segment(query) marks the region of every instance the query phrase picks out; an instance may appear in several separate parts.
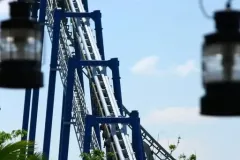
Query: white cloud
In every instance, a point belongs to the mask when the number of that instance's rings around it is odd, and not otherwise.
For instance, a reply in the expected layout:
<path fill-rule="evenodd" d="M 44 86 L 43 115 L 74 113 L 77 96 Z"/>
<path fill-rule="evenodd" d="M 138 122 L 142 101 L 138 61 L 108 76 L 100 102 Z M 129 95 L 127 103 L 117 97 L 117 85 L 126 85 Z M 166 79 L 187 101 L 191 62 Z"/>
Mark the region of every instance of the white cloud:
<path fill-rule="evenodd" d="M 209 123 L 214 122 L 214 120 L 217 118 L 203 117 L 199 114 L 199 108 L 197 107 L 167 107 L 169 108 L 160 109 L 151 111 L 147 116 L 143 118 L 143 124 L 146 125 L 157 125 L 162 124 L 166 125 L 173 124 L 184 124 L 192 125 L 205 123 Z"/>
<path fill-rule="evenodd" d="M 195 66 L 197 66 L 194 60 L 189 60 L 187 61 L 183 64 L 177 65 L 179 66 L 174 67 L 173 72 L 178 75 L 182 77 L 185 77 L 190 74 L 194 72 L 198 72 L 200 70 Z"/>
<path fill-rule="evenodd" d="M 157 56 L 151 56 L 140 59 L 131 69 L 131 72 L 137 75 L 147 76 L 151 75 L 152 76 L 173 75 L 176 75 L 181 77 L 185 77 L 192 73 L 197 72 L 198 70 L 197 66 L 194 60 L 189 60 L 184 63 L 179 65 L 175 65 L 174 67 L 169 67 L 164 69 L 160 69 L 158 68 L 159 62 L 159 57 Z"/>
<path fill-rule="evenodd" d="M 159 57 L 155 56 L 148 56 L 150 57 L 146 57 L 139 60 L 131 69 L 131 70 L 134 74 L 143 75 L 154 75 L 158 74 L 158 71 L 157 66 L 159 61 Z"/>

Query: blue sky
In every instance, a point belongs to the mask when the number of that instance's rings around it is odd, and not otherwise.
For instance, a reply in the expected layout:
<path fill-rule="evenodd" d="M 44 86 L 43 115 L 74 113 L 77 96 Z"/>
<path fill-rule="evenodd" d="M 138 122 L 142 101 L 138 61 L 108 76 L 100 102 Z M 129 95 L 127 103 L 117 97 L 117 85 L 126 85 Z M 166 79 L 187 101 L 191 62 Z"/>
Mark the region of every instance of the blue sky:
<path fill-rule="evenodd" d="M 102 14 L 104 42 L 106 58 L 119 57 L 120 63 L 121 78 L 124 105 L 130 110 L 136 109 L 140 112 L 141 120 L 144 126 L 163 146 L 176 141 L 179 135 L 183 138 L 175 155 L 181 152 L 189 153 L 196 152 L 199 160 L 210 160 L 215 159 L 222 160 L 239 158 L 238 152 L 240 145 L 240 139 L 238 138 L 240 131 L 240 122 L 238 118 L 225 118 L 223 119 L 202 117 L 198 115 L 199 109 L 199 99 L 203 94 L 199 69 L 202 39 L 203 34 L 214 30 L 213 22 L 205 18 L 200 11 L 198 5 L 197 1 L 189 0 L 184 0 L 178 3 L 172 0 L 165 1 L 153 0 L 146 1 L 140 0 L 124 0 L 120 1 L 108 0 L 102 1 L 89 0 L 89 7 L 91 11 L 96 10 L 101 10 Z M 0 89 L 0 105 L 2 109 L 0 112 L 0 129 L 8 131 L 15 129 L 21 128 L 24 96 L 24 91 L 8 90 Z M 38 122 L 36 140 L 40 151 L 41 149 L 44 130 L 44 125 L 47 96 L 47 87 L 49 67 L 49 59 L 51 47 L 49 43 L 45 43 L 46 64 L 43 68 L 45 75 L 45 88 L 41 89 L 40 97 Z M 62 98 L 62 88 L 58 75 L 57 84 L 57 89 L 55 99 L 55 105 L 52 138 L 51 159 L 55 160 L 58 152 L 58 148 L 61 104 Z M 78 159 L 79 152 L 74 133 L 72 131 L 70 146 L 69 159 L 74 160 Z M 225 1 L 205 1 L 205 8 L 210 14 L 215 10 L 223 7 Z M 7 16 L 5 3 L 3 1 L 0 6 L 0 13 L 1 17 Z M 240 8 L 240 2 L 236 1 L 233 5 Z M 89 94 L 86 94 L 88 107 L 89 105 Z M 46 42 L 49 41 L 47 37 Z"/>

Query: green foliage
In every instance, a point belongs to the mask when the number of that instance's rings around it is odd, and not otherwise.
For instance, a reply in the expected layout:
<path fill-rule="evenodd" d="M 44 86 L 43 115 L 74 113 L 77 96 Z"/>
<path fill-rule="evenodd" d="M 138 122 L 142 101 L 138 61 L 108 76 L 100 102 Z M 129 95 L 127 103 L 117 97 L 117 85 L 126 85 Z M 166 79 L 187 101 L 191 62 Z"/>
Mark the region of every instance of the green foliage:
<path fill-rule="evenodd" d="M 26 159 L 26 150 L 31 152 L 32 151 L 33 151 L 35 145 L 33 142 L 27 141 L 23 141 L 9 142 L 15 140 L 18 138 L 19 138 L 23 137 L 27 135 L 27 133 L 26 131 L 18 130 L 14 130 L 10 133 L 4 132 L 5 131 L 0 131 L 0 154 L 1 160 L 42 160 L 44 159 L 41 153 L 34 153 L 33 155 L 29 155 Z"/>
<path fill-rule="evenodd" d="M 97 150 L 93 150 L 92 152 L 88 153 L 82 153 L 81 156 L 84 160 L 103 160 L 105 159 L 105 153 L 103 151 L 99 150 L 95 149 Z M 114 157 L 114 154 L 110 152 L 106 155 L 108 158 Z"/>
<path fill-rule="evenodd" d="M 180 159 L 178 160 L 197 160 L 197 158 L 195 154 L 191 154 L 190 156 L 186 156 L 183 152 L 182 154 L 180 154 L 178 158 Z M 176 145 L 174 144 L 170 144 L 169 146 L 170 154 L 172 154 L 174 150 L 175 151 L 176 150 L 180 142 L 181 138 L 182 137 L 178 137 L 178 140 Z"/>

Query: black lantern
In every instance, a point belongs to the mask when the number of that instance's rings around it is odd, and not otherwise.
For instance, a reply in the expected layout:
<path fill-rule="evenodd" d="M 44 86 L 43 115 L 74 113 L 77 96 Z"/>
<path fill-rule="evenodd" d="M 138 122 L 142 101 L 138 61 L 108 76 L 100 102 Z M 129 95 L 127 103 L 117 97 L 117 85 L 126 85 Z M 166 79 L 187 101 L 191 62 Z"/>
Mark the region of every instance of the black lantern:
<path fill-rule="evenodd" d="M 211 34 L 205 35 L 205 41 L 203 45 L 202 62 L 202 71 L 203 85 L 205 89 L 206 94 L 201 100 L 201 114 L 205 115 L 220 116 L 236 116 L 240 115 L 240 41 L 239 24 L 240 12 L 238 11 L 227 10 L 216 12 L 214 17 L 217 31 Z"/>
<path fill-rule="evenodd" d="M 30 19 L 30 4 L 23 2 L 10 2 L 10 13 L 11 19 L 1 22 L 0 57 L 0 87 L 9 88 L 38 88 L 43 86 L 43 74 L 41 71 L 42 45 L 41 32 L 41 26 L 36 20 Z"/>

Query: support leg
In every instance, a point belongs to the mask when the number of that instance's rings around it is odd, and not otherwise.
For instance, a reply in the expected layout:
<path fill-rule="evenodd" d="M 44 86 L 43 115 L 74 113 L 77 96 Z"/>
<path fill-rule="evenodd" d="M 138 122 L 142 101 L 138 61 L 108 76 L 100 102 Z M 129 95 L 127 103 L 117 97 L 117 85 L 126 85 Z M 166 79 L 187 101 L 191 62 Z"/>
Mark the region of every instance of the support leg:
<path fill-rule="evenodd" d="M 33 95 L 32 102 L 31 118 L 30 124 L 29 139 L 31 141 L 35 142 L 36 131 L 37 121 L 38 108 L 39 96 L 39 89 L 36 89 Z M 28 154 L 32 154 L 34 151 L 34 147 L 33 150 Z"/>
<path fill-rule="evenodd" d="M 100 147 L 101 145 L 100 131 L 99 125 L 97 122 L 94 126 L 94 128 L 96 135 L 99 145 Z"/>
<path fill-rule="evenodd" d="M 66 90 L 63 90 L 63 94 L 62 105 L 62 110 L 61 119 L 62 121 L 64 114 L 63 116 L 64 112 L 64 111 L 66 103 Z M 61 121 L 61 123 L 60 126 L 61 124 L 60 129 L 60 136 L 61 136 L 61 135 L 63 128 L 63 124 Z M 61 148 L 62 145 L 59 145 L 59 151 L 63 150 Z M 60 155 L 59 153 L 58 158 L 60 160 L 61 159 Z M 64 137 L 61 137 L 59 138 L 61 139 Z"/>
<path fill-rule="evenodd" d="M 103 41 L 102 25 L 101 18 L 101 12 L 98 10 L 92 12 L 92 17 L 95 23 L 96 38 L 97 46 L 99 50 L 102 60 L 105 60 L 104 46 Z"/>
<path fill-rule="evenodd" d="M 31 97 L 32 90 L 30 89 L 26 89 L 25 94 L 24 109 L 23 117 L 22 126 L 22 130 L 24 130 L 28 132 L 29 118 L 30 107 Z M 20 139 L 22 140 L 27 140 L 27 136 L 25 136 Z"/>
<path fill-rule="evenodd" d="M 120 113 L 123 117 L 123 109 L 122 98 L 121 87 L 120 78 L 121 80 L 119 69 L 119 62 L 117 58 L 112 58 L 110 61 L 110 65 L 109 67 L 111 68 L 112 72 L 113 85 L 114 89 L 114 94 L 117 101 L 118 106 L 120 111 Z"/>
<path fill-rule="evenodd" d="M 49 159 L 50 146 L 51 138 L 52 121 L 53 113 L 54 102 L 55 90 L 56 75 L 57 61 L 58 50 L 59 46 L 60 22 L 61 14 L 61 10 L 56 9 L 54 13 L 54 22 L 53 29 L 54 27 L 53 34 L 52 51 L 50 69 L 49 78 L 48 91 L 47 106 L 46 113 L 45 128 L 44 137 L 43 152 L 45 155 L 47 160 Z"/>
<path fill-rule="evenodd" d="M 95 82 L 91 79 L 89 79 L 90 93 L 91 106 L 92 110 L 92 115 L 98 116 L 96 115 L 98 115 L 97 110 L 97 106 L 95 104 L 94 95 L 95 97 L 93 86 L 92 88 L 92 83 L 93 83 Z"/>
<path fill-rule="evenodd" d="M 69 143 L 71 122 L 72 112 L 72 108 L 73 92 L 74 76 L 74 72 L 75 70 L 74 65 L 72 62 L 73 59 L 69 59 L 68 62 L 68 71 L 67 80 L 66 99 L 66 105 L 64 105 L 63 112 L 64 110 L 63 116 L 61 122 L 62 130 L 61 128 L 60 139 L 60 143 L 59 158 L 62 158 L 59 160 L 66 160 L 68 159 L 68 155 Z"/>
<path fill-rule="evenodd" d="M 85 12 L 89 12 L 88 7 L 88 0 L 82 0 L 83 5 Z"/>
<path fill-rule="evenodd" d="M 83 58 L 81 54 L 81 53 L 77 39 L 76 31 L 74 35 L 74 40 L 75 54 L 76 59 L 81 60 L 83 60 Z M 84 85 L 83 74 L 82 67 L 78 67 L 80 68 L 77 68 L 78 75 L 80 80 L 81 86 L 84 92 Z"/>
<path fill-rule="evenodd" d="M 139 115 L 137 111 L 132 111 L 130 114 L 132 129 L 132 140 L 134 152 L 136 153 L 135 155 L 137 160 L 144 160 L 145 158 L 144 150 L 143 149 L 143 145 L 140 126 L 140 120 Z"/>
<path fill-rule="evenodd" d="M 85 127 L 84 146 L 83 152 L 86 153 L 90 153 L 90 149 L 91 137 L 91 132 L 92 132 L 91 130 L 92 126 L 91 121 L 92 115 L 86 115 L 85 122 Z"/>

